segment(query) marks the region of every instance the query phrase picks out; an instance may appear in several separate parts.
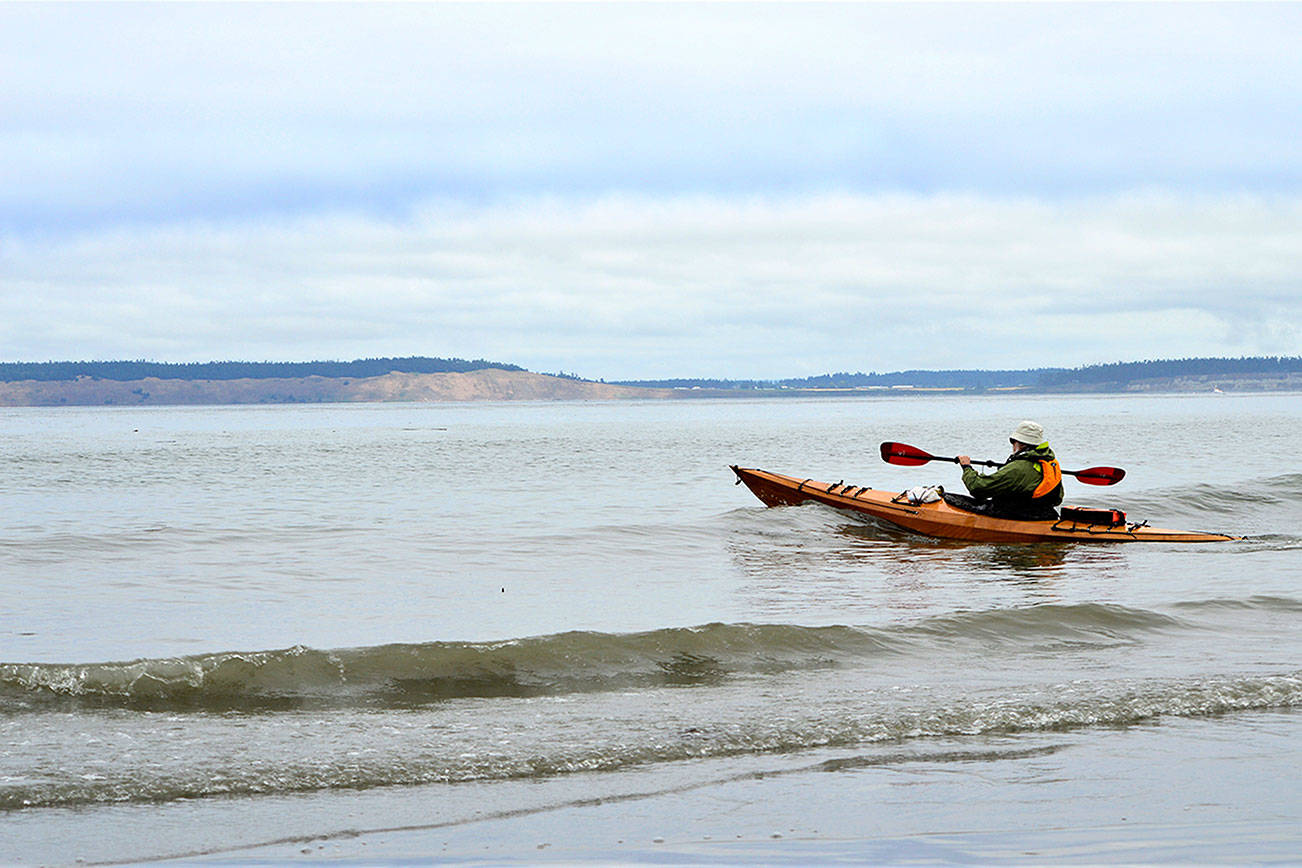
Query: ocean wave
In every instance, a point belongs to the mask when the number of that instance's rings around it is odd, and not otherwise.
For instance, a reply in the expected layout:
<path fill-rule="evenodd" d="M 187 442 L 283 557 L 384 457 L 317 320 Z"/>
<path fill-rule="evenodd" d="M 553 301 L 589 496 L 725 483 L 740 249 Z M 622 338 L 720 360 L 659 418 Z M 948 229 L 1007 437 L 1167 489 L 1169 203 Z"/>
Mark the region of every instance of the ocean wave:
<path fill-rule="evenodd" d="M 1155 514 L 1189 516 L 1213 514 L 1238 515 L 1248 512 L 1265 510 L 1276 511 L 1283 507 L 1302 507 L 1302 473 L 1291 473 L 1248 480 L 1233 486 L 1218 484 L 1196 483 L 1118 497 L 1128 511 L 1135 514 L 1151 511 Z"/>
<path fill-rule="evenodd" d="M 808 626 L 781 624 L 723 623 L 622 634 L 573 632 L 495 642 L 440 642 L 386 645 L 359 649 L 319 650 L 306 647 L 87 664 L 0 663 L 0 712 L 45 707 L 51 702 L 146 708 L 271 709 L 307 706 L 409 707 L 452 698 L 534 696 L 660 686 L 716 683 L 730 678 L 861 663 L 879 656 L 948 649 L 956 644 L 1034 648 L 1057 643 L 1110 645 L 1139 641 L 1145 633 L 1186 627 L 1179 619 L 1156 612 L 1105 604 L 1053 604 L 952 614 L 888 627 Z"/>
<path fill-rule="evenodd" d="M 815 749 L 861 749 L 868 745 L 907 744 L 926 739 L 1057 732 L 1089 727 L 1130 725 L 1169 716 L 1199 717 L 1246 711 L 1302 707 L 1302 671 L 1263 676 L 1230 676 L 1133 683 L 1061 684 L 1026 693 L 940 697 L 872 708 L 857 704 L 697 724 L 674 733 L 637 731 L 614 733 L 599 743 L 558 738 L 517 751 L 501 746 L 473 751 L 422 749 L 362 752 L 249 762 L 215 757 L 161 768 L 147 764 L 116 768 L 105 766 L 93 776 L 53 773 L 0 777 L 0 811 L 113 802 L 161 802 L 217 796 L 285 794 L 325 790 L 551 778 L 576 773 L 611 772 L 658 763 L 787 753 Z M 970 761 L 970 752 L 958 751 L 954 761 Z"/>
<path fill-rule="evenodd" d="M 1291 598 L 1267 595 L 1254 595 L 1245 599 L 1219 598 L 1201 601 L 1187 601 L 1175 603 L 1175 607 L 1182 610 L 1213 610 L 1218 609 L 1287 612 L 1291 613 L 1302 612 L 1302 602 Z"/>

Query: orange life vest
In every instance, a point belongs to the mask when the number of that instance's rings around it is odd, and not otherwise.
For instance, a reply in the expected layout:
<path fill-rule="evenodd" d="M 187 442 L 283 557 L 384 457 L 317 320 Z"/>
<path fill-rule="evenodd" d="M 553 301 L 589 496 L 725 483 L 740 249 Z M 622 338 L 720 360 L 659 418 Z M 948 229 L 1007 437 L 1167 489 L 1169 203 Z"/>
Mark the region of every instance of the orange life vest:
<path fill-rule="evenodd" d="M 1041 481 L 1031 495 L 1032 499 L 1041 498 L 1051 493 L 1062 483 L 1062 473 L 1056 460 L 1039 460 L 1039 466 L 1042 477 Z"/>

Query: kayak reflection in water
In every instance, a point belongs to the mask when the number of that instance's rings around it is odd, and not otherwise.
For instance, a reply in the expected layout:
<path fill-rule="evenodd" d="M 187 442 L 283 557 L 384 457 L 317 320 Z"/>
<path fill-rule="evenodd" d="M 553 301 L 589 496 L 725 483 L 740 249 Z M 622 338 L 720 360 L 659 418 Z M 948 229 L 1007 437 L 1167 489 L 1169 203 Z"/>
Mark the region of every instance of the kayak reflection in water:
<path fill-rule="evenodd" d="M 1039 424 L 1028 420 L 1020 423 L 1009 437 L 1013 451 L 1005 463 L 989 475 L 981 475 L 971 465 L 971 458 L 967 455 L 959 455 L 956 460 L 962 468 L 962 480 L 972 496 L 946 494 L 945 499 L 951 506 L 1000 518 L 1031 520 L 1053 520 L 1057 518 L 1056 508 L 1063 500 L 1062 472 Z"/>

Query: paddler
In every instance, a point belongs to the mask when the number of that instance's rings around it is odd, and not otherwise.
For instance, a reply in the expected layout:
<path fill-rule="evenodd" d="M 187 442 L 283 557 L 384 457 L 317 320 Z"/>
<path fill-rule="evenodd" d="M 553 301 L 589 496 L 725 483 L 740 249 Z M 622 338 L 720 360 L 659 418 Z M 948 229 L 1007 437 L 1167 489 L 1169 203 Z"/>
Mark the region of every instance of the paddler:
<path fill-rule="evenodd" d="M 962 468 L 962 481 L 973 497 L 947 495 L 946 500 L 956 506 L 996 517 L 1029 520 L 1057 519 L 1055 508 L 1063 501 L 1062 473 L 1045 437 L 1042 425 L 1028 420 L 1019 423 L 1010 436 L 1012 452 L 1006 462 L 989 475 L 981 475 L 971 465 L 970 455 L 959 455 L 956 460 Z"/>

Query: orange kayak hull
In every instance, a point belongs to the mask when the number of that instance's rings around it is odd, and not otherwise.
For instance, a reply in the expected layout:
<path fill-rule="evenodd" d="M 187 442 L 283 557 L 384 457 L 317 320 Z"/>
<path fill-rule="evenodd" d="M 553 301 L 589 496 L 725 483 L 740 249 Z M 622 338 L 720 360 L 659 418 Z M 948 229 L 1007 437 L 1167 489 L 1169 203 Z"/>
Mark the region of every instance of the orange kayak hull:
<path fill-rule="evenodd" d="M 815 502 L 875 518 L 928 537 L 978 542 L 1023 543 L 1066 541 L 1105 542 L 1210 542 L 1240 539 L 1226 534 L 1163 529 L 1135 523 L 1115 526 L 1064 520 L 1025 521 L 991 517 L 958 509 L 944 502 L 912 504 L 895 493 L 840 482 L 829 483 L 787 476 L 757 469 L 734 467 L 730 469 L 766 506 L 789 506 Z"/>

